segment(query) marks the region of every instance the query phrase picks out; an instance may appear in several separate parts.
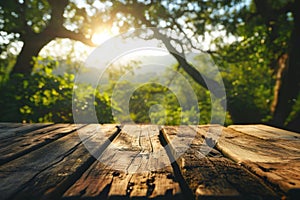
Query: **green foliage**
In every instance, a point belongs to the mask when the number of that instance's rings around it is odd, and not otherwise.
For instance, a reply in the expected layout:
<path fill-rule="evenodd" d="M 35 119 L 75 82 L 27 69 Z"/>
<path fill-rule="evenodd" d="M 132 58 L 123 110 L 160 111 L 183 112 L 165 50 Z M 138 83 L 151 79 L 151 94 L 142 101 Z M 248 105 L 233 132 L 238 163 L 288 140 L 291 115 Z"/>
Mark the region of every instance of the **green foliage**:
<path fill-rule="evenodd" d="M 286 124 L 290 123 L 291 121 L 297 117 L 299 117 L 300 113 L 300 93 L 297 98 L 298 99 L 294 99 L 292 100 L 296 103 L 293 106 L 292 112 L 291 112 L 286 121 Z"/>
<path fill-rule="evenodd" d="M 238 41 L 224 46 L 218 50 L 218 54 L 215 58 L 215 60 L 222 71 L 223 80 L 226 87 L 228 108 L 232 118 L 235 123 L 257 123 L 269 121 L 272 117 L 270 109 L 273 98 L 274 85 L 275 81 L 274 76 L 274 70 L 270 66 L 275 55 L 269 50 L 266 44 L 266 31 L 263 26 L 256 26 L 255 29 L 256 33 L 255 36 L 246 36 L 242 41 Z"/>
<path fill-rule="evenodd" d="M 0 86 L 4 84 L 5 84 L 5 83 L 9 78 L 9 73 L 13 66 L 15 62 L 15 59 L 5 58 L 7 59 L 0 59 Z"/>
<path fill-rule="evenodd" d="M 229 111 L 231 116 L 227 118 L 227 123 L 231 123 L 231 119 L 236 123 L 263 122 L 271 119 L 270 105 L 273 98 L 273 90 L 278 61 L 281 55 L 297 51 L 290 40 L 292 32 L 297 26 L 295 18 L 300 12 L 294 8 L 298 5 L 296 0 L 252 1 L 233 0 L 221 1 L 217 0 L 205 1 L 186 0 L 176 1 L 167 0 L 161 1 L 102 1 L 101 8 L 97 7 L 95 1 L 88 0 L 79 7 L 74 1 L 60 0 L 62 1 L 33 0 L 29 1 L 0 1 L 0 43 L 0 56 L 6 60 L 0 64 L 1 86 L 1 104 L 5 108 L 1 111 L 3 120 L 49 121 L 71 121 L 70 107 L 73 75 L 53 76 L 51 66 L 43 67 L 45 65 L 56 65 L 56 63 L 47 63 L 36 60 L 40 64 L 34 68 L 38 71 L 29 76 L 15 75 L 8 80 L 7 73 L 14 63 L 9 58 L 9 45 L 14 42 L 28 40 L 29 44 L 39 44 L 47 36 L 45 44 L 52 39 L 59 37 L 65 37 L 65 27 L 69 30 L 72 36 L 85 43 L 90 44 L 89 38 L 100 28 L 94 25 L 118 28 L 122 31 L 134 28 L 150 26 L 168 28 L 181 31 L 201 43 L 207 34 L 213 36 L 211 42 L 217 48 L 211 48 L 216 62 L 222 69 L 222 73 L 226 88 Z M 135 91 L 130 101 L 131 117 L 135 122 L 146 123 L 154 121 L 159 123 L 176 124 L 189 121 L 196 115 L 193 109 L 183 112 L 172 92 L 163 87 L 149 84 Z M 77 101 L 79 108 L 86 109 L 86 115 L 91 112 L 85 103 L 93 101 L 94 97 L 98 115 L 104 116 L 103 121 L 112 121 L 109 110 L 110 95 L 122 71 L 114 70 L 109 77 L 109 84 L 105 86 L 105 93 L 101 94 L 86 85 L 86 90 L 80 91 Z M 210 112 L 212 107 L 209 93 L 191 80 L 185 72 L 181 71 L 191 83 L 198 97 L 201 123 L 210 123 Z M 286 122 L 291 121 L 299 112 L 299 99 L 294 98 L 287 101 L 295 104 Z M 213 106 L 221 113 L 222 109 L 216 101 Z M 114 105 L 117 112 L 123 112 L 119 105 Z M 129 83 L 124 82 L 122 86 L 124 90 L 129 87 Z M 197 70 L 209 71 L 209 68 L 201 68 Z M 225 41 L 229 38 L 234 38 L 232 42 Z M 11 116 L 14 109 L 18 114 Z M 204 59 L 200 58 L 199 62 L 205 63 Z M 49 30 L 45 35 L 44 29 Z M 3 85 L 4 80 L 8 82 Z"/>
<path fill-rule="evenodd" d="M 222 121 L 222 117 L 224 113 L 224 109 L 221 107 L 220 102 L 215 101 L 212 106 L 210 92 L 200 86 L 183 70 L 178 71 L 183 75 L 185 80 L 189 82 L 197 98 L 198 104 L 194 105 L 193 106 L 190 98 L 187 94 L 183 84 L 181 83 L 181 79 L 174 78 L 174 74 L 172 72 L 177 69 L 177 66 L 166 68 L 165 72 L 159 75 L 164 80 L 172 81 L 173 89 L 176 88 L 176 93 L 169 88 L 170 87 L 160 85 L 158 80 L 155 78 L 147 83 L 140 86 L 131 94 L 129 104 L 129 116 L 124 115 L 124 110 L 122 110 L 123 105 L 126 105 L 126 99 L 122 98 L 127 91 L 138 83 L 126 81 L 119 81 L 117 90 L 115 83 L 118 79 L 118 73 L 120 76 L 123 72 L 124 68 L 116 69 L 116 68 L 109 73 L 116 75 L 111 77 L 116 81 L 111 81 L 108 85 L 106 92 L 111 93 L 114 89 L 114 95 L 121 98 L 114 99 L 116 100 L 114 108 L 120 108 L 118 111 L 118 120 L 124 122 L 132 120 L 136 123 L 148 123 L 172 125 L 187 124 L 209 124 L 207 123 Z M 209 63 L 205 63 L 205 58 L 198 60 L 202 65 L 202 70 L 207 70 Z M 231 124 L 232 122 L 229 115 L 227 114 L 226 119 L 226 123 Z M 137 75 L 141 81 L 147 74 Z M 212 120 L 212 108 L 214 108 L 214 115 Z M 130 71 L 135 67 L 127 68 Z M 180 106 L 179 99 L 181 103 Z"/>
<path fill-rule="evenodd" d="M 132 120 L 138 123 L 144 123 L 165 124 L 180 124 L 180 119 L 181 109 L 176 97 L 172 92 L 165 87 L 155 83 L 150 83 L 144 85 L 136 90 L 132 95 L 130 101 L 129 107 Z"/>
<path fill-rule="evenodd" d="M 285 112 L 290 113 L 290 117 L 295 115 L 294 110 L 290 110 L 289 105 L 293 105 L 296 100 L 295 96 L 299 93 L 299 83 L 295 74 L 299 74 L 299 57 L 291 58 L 288 62 L 289 68 L 285 71 L 292 71 L 288 78 L 284 78 L 284 82 L 289 84 L 290 96 L 284 96 L 282 91 L 274 93 L 275 74 L 278 68 L 278 61 L 282 55 L 292 56 L 298 51 L 297 40 L 295 39 L 299 33 L 299 8 L 299 1 L 293 0 L 282 1 L 280 0 L 269 1 L 265 0 L 259 1 L 246 1 L 236 0 L 220 1 L 216 0 L 208 1 L 195 1 L 191 0 L 173 1 L 166 1 L 150 3 L 146 2 L 124 1 L 124 6 L 139 7 L 139 13 L 131 12 L 131 9 L 121 9 L 125 17 L 130 18 L 136 18 L 137 21 L 141 20 L 141 24 L 151 25 L 157 27 L 165 27 L 184 32 L 189 37 L 193 37 L 196 41 L 200 35 L 200 42 L 207 34 L 213 36 L 214 40 L 211 43 L 217 48 L 210 48 L 217 60 L 227 73 L 223 73 L 226 80 L 226 87 L 228 92 L 229 110 L 235 123 L 243 123 L 264 122 L 269 120 L 273 117 L 279 124 L 277 125 L 284 125 L 276 117 L 271 115 L 270 106 L 274 94 L 279 94 L 279 99 L 285 99 L 278 103 L 277 112 L 272 113 L 275 115 L 283 121 L 290 121 L 286 117 Z M 299 113 L 296 104 L 293 108 Z M 111 9 L 117 9 L 117 6 L 112 6 Z M 133 22 L 131 26 L 136 26 Z"/>
<path fill-rule="evenodd" d="M 53 74 L 52 71 L 58 64 L 57 62 L 50 59 L 46 59 L 36 58 L 35 71 L 32 75 L 14 74 L 1 88 L 0 94 L 1 96 L 0 103 L 2 106 L 0 117 L 0 121 L 25 122 L 73 122 L 72 107 L 72 99 L 74 83 L 74 74 L 69 74 L 65 73 L 63 76 Z M 109 100 L 106 95 L 101 95 L 96 91 L 95 96 L 94 106 L 100 123 L 108 122 L 112 122 L 112 116 L 110 112 Z M 86 90 L 82 91 L 77 100 L 77 106 L 81 108 L 86 113 L 92 112 L 91 110 L 87 110 L 85 103 L 89 101 L 94 96 L 93 91 L 91 86 L 86 86 Z"/>
<path fill-rule="evenodd" d="M 254 65 L 250 62 L 243 62 L 238 65 L 226 64 L 226 71 L 222 72 L 223 78 L 227 93 L 227 97 L 228 109 L 235 123 L 258 123 L 262 121 L 266 121 L 270 119 L 271 115 L 270 108 L 273 96 L 273 85 L 272 72 L 267 65 Z"/>
<path fill-rule="evenodd" d="M 28 1 L 22 3 L 11 1 L 1 1 L 0 5 L 2 12 L 1 18 L 4 19 L 1 24 L 3 24 L 4 30 L 9 32 L 20 29 L 24 26 L 23 21 L 19 20 L 22 18 L 28 22 L 28 23 L 35 32 L 40 32 L 46 25 L 45 23 L 50 20 L 46 16 L 49 15 L 49 5 L 48 1 L 44 0 L 40 1 L 34 0 L 32 1 Z M 24 12 L 24 10 L 28 10 L 26 9 L 30 9 L 30 12 Z"/>

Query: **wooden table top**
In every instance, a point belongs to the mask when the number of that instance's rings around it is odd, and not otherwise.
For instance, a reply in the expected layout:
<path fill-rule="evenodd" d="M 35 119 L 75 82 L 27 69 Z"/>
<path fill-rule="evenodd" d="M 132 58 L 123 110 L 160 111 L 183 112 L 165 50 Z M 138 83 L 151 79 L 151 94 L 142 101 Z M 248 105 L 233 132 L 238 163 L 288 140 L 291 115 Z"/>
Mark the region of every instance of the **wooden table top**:
<path fill-rule="evenodd" d="M 119 126 L 112 124 L 101 125 L 97 124 L 34 124 L 0 123 L 0 199 L 141 199 L 277 199 L 300 199 L 300 134 L 279 129 L 264 125 L 233 125 L 225 128 L 217 125 L 185 126 L 125 125 Z"/>

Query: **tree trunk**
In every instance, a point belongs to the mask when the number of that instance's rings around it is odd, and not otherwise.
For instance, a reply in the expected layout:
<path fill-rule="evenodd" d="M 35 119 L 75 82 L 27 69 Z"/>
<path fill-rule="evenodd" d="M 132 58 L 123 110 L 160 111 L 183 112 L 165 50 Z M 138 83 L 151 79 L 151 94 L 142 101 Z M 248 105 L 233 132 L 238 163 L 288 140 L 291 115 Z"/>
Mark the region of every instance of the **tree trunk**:
<path fill-rule="evenodd" d="M 33 65 L 32 64 L 32 58 L 38 55 L 41 49 L 52 40 L 59 36 L 58 33 L 63 31 L 63 33 L 67 32 L 63 27 L 64 19 L 63 15 L 65 7 L 69 4 L 69 0 L 47 0 L 51 7 L 51 19 L 48 25 L 45 29 L 38 33 L 33 32 L 32 28 L 25 23 L 23 24 L 24 26 L 20 32 L 22 32 L 21 39 L 24 43 L 21 51 L 17 58 L 16 64 L 10 74 L 18 73 L 29 74 L 32 72 Z M 23 8 L 20 15 L 24 17 L 26 10 L 30 9 L 26 6 L 26 2 L 21 6 L 25 8 Z M 66 34 L 62 36 L 67 37 L 71 34 L 67 35 Z M 24 20 L 23 18 L 19 20 Z"/>
<path fill-rule="evenodd" d="M 300 133 L 300 114 L 299 112 L 297 116 L 295 116 L 295 118 L 290 122 L 289 123 L 287 126 L 287 129 L 292 131 Z"/>
<path fill-rule="evenodd" d="M 290 113 L 299 93 L 300 89 L 300 56 L 298 55 L 300 44 L 300 10 L 297 8 L 300 8 L 300 1 L 295 1 L 293 13 L 294 21 L 294 25 L 291 36 L 289 46 L 289 53 L 288 65 L 282 74 L 282 82 L 281 86 L 278 90 L 278 97 L 277 104 L 274 111 L 272 123 L 273 125 L 281 127 L 285 125 L 285 121 Z"/>
<path fill-rule="evenodd" d="M 42 48 L 54 38 L 46 34 L 41 33 L 37 34 L 32 33 L 34 34 L 30 34 L 24 38 L 23 42 L 24 42 L 22 49 L 19 55 L 18 55 L 16 63 L 11 73 L 12 74 L 17 73 L 30 74 L 32 71 L 33 66 L 32 63 L 32 59 L 34 56 L 38 56 L 39 53 Z"/>
<path fill-rule="evenodd" d="M 277 103 L 278 105 L 279 91 L 282 85 L 283 78 L 282 78 L 284 74 L 287 69 L 288 61 L 288 55 L 287 53 L 283 53 L 285 54 L 281 55 L 277 61 L 277 65 L 278 67 L 276 74 L 276 80 L 274 88 L 274 96 L 273 101 L 271 105 L 271 113 L 274 113 L 276 109 Z"/>

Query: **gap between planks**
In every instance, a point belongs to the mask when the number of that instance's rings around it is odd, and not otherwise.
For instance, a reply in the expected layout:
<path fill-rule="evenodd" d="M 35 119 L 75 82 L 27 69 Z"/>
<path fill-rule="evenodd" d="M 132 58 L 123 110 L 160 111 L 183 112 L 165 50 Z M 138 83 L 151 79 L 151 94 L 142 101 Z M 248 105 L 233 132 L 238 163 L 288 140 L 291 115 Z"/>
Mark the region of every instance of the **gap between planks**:
<path fill-rule="evenodd" d="M 116 199 L 139 198 L 146 199 L 159 198 L 180 199 L 184 198 L 178 181 L 171 166 L 169 158 L 159 139 L 159 130 L 157 126 L 153 125 L 125 125 L 119 134 L 98 159 L 82 176 L 64 195 L 65 198 L 78 199 L 83 198 Z"/>
<path fill-rule="evenodd" d="M 211 126 L 183 126 L 179 127 L 165 126 L 162 130 L 163 136 L 168 143 L 172 153 L 176 160 L 182 175 L 189 187 L 193 192 L 196 199 L 216 198 L 241 199 L 248 197 L 255 198 L 278 198 L 277 194 L 259 178 L 252 174 L 242 167 L 228 159 L 222 156 L 222 154 L 214 149 L 210 148 L 216 139 L 215 134 L 208 131 Z M 213 126 L 216 129 L 221 127 Z"/>
<path fill-rule="evenodd" d="M 54 125 L 48 126 L 20 135 L 3 139 L 1 140 L 0 147 L 0 164 L 3 164 L 17 158 L 22 156 L 47 144 L 67 135 L 71 133 L 77 129 L 79 129 L 85 125 L 63 124 L 56 124 Z"/>
<path fill-rule="evenodd" d="M 223 129 L 223 132 L 217 144 L 217 148 L 225 155 L 237 162 L 241 164 L 255 174 L 264 179 L 275 187 L 285 192 L 287 196 L 300 195 L 300 139 L 299 134 L 263 125 L 235 125 Z"/>
<path fill-rule="evenodd" d="M 138 129 L 128 126 L 123 127 L 121 133 L 114 132 L 113 141 L 111 147 L 107 141 L 103 143 L 96 154 L 100 156 L 100 160 L 111 163 L 113 168 L 119 168 L 118 170 L 112 169 L 100 163 L 91 157 L 81 142 L 75 139 L 73 134 L 67 134 L 63 137 L 59 137 L 46 144 L 15 157 L 9 162 L 1 166 L 0 165 L 2 192 L 0 188 L 0 197 L 12 197 L 21 199 L 26 195 L 36 198 L 42 197 L 59 198 L 63 195 L 66 198 L 81 198 L 92 197 L 121 198 L 125 197 L 132 198 L 141 198 L 145 197 L 152 198 L 166 197 L 181 198 L 183 193 L 188 194 L 187 190 L 191 189 L 197 198 L 235 198 L 239 198 L 249 194 L 255 197 L 254 191 L 260 197 L 273 197 L 277 195 L 259 179 L 250 174 L 238 165 L 225 158 L 216 149 L 211 149 L 207 157 L 201 156 L 201 163 L 199 159 L 199 148 L 209 148 L 214 142 L 214 138 L 210 138 L 206 130 L 209 126 L 190 127 L 180 133 L 174 131 L 168 132 L 166 126 L 162 131 L 161 136 L 157 127 L 153 129 L 143 125 Z M 239 138 L 246 133 L 237 133 L 232 134 L 225 134 L 217 144 L 218 148 L 235 161 L 241 162 L 237 156 L 240 152 L 241 147 L 249 142 Z M 255 161 L 256 165 L 242 161 L 244 165 L 259 176 L 271 179 L 275 176 L 267 170 L 273 168 L 266 163 Z M 298 152 L 297 150 L 287 147 L 280 151 L 288 153 L 289 159 Z M 180 156 L 186 147 L 179 141 L 190 140 L 191 148 Z M 161 144 L 166 145 L 167 152 L 162 153 L 158 156 L 152 153 L 157 149 L 163 149 Z M 31 133 L 27 131 L 17 132 L 9 136 L 11 139 Z M 62 144 L 70 149 L 64 153 L 53 152 L 53 148 L 57 151 Z M 222 149 L 222 144 L 230 144 L 234 153 L 227 150 Z M 149 172 L 158 166 L 169 166 L 161 170 Z M 124 155 L 129 159 L 121 159 L 118 164 L 118 155 Z M 24 139 L 16 142 L 20 145 L 28 144 Z M 92 137 L 92 132 L 87 132 L 86 141 Z M 264 138 L 269 144 L 273 144 L 274 139 Z M 99 138 L 94 138 L 92 144 L 98 145 Z M 289 136 L 278 139 L 285 143 Z M 191 130 L 196 130 L 196 136 L 192 138 Z M 241 181 L 239 177 L 233 175 L 237 173 L 246 180 Z M 170 168 L 170 160 L 177 160 Z M 46 158 L 41 157 L 46 153 L 51 155 Z M 283 149 L 278 142 L 274 146 Z M 47 126 L 41 133 L 47 133 Z M 253 169 L 266 169 L 261 172 Z M 12 129 L 21 128 L 23 126 L 17 126 Z M 110 151 L 106 154 L 100 154 L 105 151 Z M 8 178 L 11 173 L 15 173 L 12 177 Z M 260 147 L 266 147 L 262 142 Z M 236 144 L 230 140 L 237 140 Z M 224 188 L 215 188 L 221 185 Z M 32 132 L 39 134 L 38 130 Z M 34 167 L 39 162 L 40 166 Z M 283 169 L 277 167 L 273 164 L 276 169 Z M 261 131 L 262 127 L 256 128 Z M 252 151 L 251 147 L 247 153 Z M 91 184 L 89 187 L 83 185 Z M 241 185 L 250 183 L 246 186 Z M 245 136 L 249 138 L 254 136 Z"/>
<path fill-rule="evenodd" d="M 83 144 L 84 141 L 91 140 L 91 145 L 94 139 L 97 140 L 96 144 L 101 150 L 101 146 L 97 137 L 94 133 L 98 131 L 98 124 L 91 125 L 85 126 L 80 130 L 86 135 L 81 135 L 81 140 L 78 136 L 77 131 L 60 138 L 40 148 L 1 166 L 0 167 L 0 174 L 1 178 L 0 187 L 0 199 L 42 199 L 40 198 L 56 199 L 60 197 L 80 176 L 95 160 L 87 151 Z M 107 136 L 106 138 L 112 139 L 117 133 L 114 125 L 109 125 L 108 130 L 106 130 Z M 103 145 L 107 145 L 109 143 L 102 139 Z"/>
<path fill-rule="evenodd" d="M 27 124 L 21 124 L 5 123 L 1 123 L 0 126 L 0 140 L 13 137 L 21 135 L 37 129 L 48 126 L 50 126 L 53 124 L 47 123 Z"/>

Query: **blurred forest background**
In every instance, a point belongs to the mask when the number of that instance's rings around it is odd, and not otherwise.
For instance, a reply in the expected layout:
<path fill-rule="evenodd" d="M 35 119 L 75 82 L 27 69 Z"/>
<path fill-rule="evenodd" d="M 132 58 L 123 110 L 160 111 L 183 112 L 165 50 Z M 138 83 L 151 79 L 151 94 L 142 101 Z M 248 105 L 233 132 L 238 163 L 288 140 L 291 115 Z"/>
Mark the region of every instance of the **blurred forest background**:
<path fill-rule="evenodd" d="M 185 45 L 201 50 L 201 54 L 193 58 L 193 62 L 187 58 L 171 53 L 175 62 L 168 67 L 181 73 L 189 80 L 198 98 L 201 124 L 210 123 L 212 106 L 211 99 L 211 92 L 197 71 L 197 65 L 204 66 L 201 70 L 210 70 L 205 54 L 209 56 L 218 67 L 221 73 L 227 93 L 227 111 L 225 124 L 264 123 L 300 132 L 300 57 L 299 53 L 300 41 L 300 0 L 182 0 L 178 1 L 170 0 L 118 0 L 114 1 L 94 0 L 0 0 L 0 109 L 0 121 L 21 122 L 73 122 L 72 99 L 75 75 L 84 65 L 84 60 L 101 39 L 136 28 L 154 27 L 172 29 L 183 33 L 191 41 L 186 41 Z M 130 118 L 138 123 L 181 124 L 191 122 L 198 113 L 192 109 L 184 113 L 172 91 L 158 84 L 147 84 L 137 89 L 132 95 L 130 102 Z M 100 123 L 111 123 L 115 120 L 110 107 L 115 106 L 114 110 L 123 111 L 111 102 L 111 94 L 118 78 L 126 71 L 138 66 L 138 62 L 132 62 L 132 65 L 120 67 L 110 71 L 110 79 L 104 84 L 105 91 L 96 90 L 86 82 L 75 104 L 87 113 L 92 112 L 86 103 L 92 99 Z M 162 41 L 169 51 L 177 51 L 171 38 L 159 34 L 155 36 Z M 192 38 L 203 46 L 193 46 Z M 160 107 L 152 107 L 158 104 L 164 105 L 162 112 Z M 219 82 L 208 76 L 217 86 Z M 161 76 L 168 76 L 168 70 L 166 70 Z M 124 82 L 124 89 L 131 83 Z M 218 110 L 223 113 L 221 105 Z"/>

